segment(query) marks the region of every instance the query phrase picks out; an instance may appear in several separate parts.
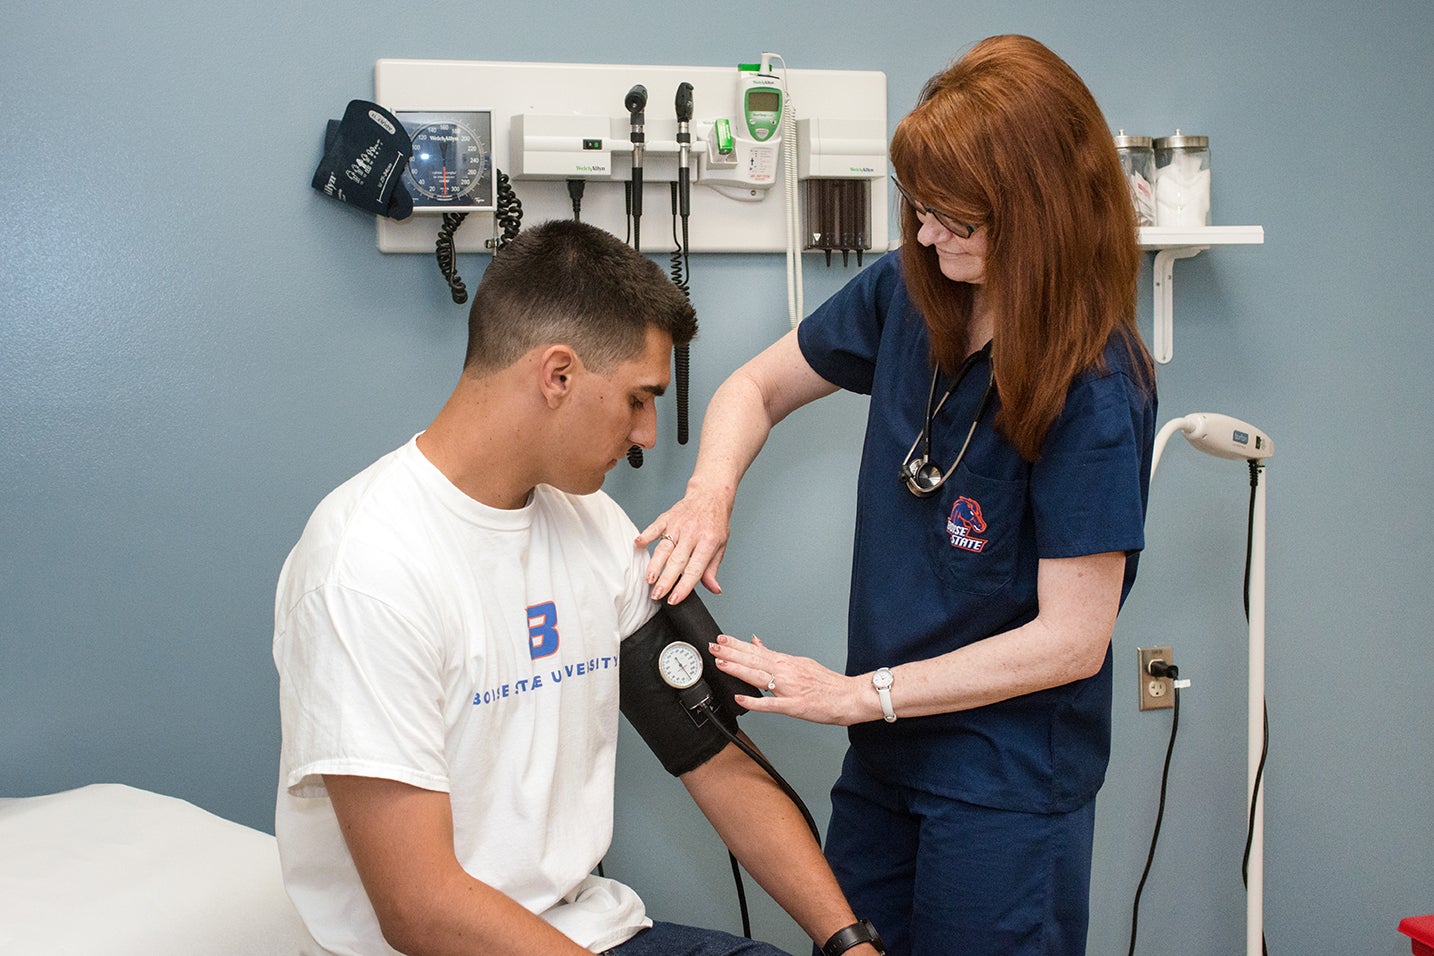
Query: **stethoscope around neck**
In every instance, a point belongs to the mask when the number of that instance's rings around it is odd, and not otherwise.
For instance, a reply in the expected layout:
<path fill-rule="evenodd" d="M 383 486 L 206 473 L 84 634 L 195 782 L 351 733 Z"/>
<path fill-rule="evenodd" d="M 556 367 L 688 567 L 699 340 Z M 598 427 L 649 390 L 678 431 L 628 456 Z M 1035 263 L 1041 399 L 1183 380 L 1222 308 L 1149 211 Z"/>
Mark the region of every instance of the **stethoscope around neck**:
<path fill-rule="evenodd" d="M 952 465 L 944 472 L 931 461 L 931 442 L 934 419 L 948 400 L 960 386 L 966 375 L 979 359 L 990 357 L 992 343 L 988 340 L 982 348 L 965 359 L 952 384 L 937 402 L 936 395 L 940 372 L 939 364 L 933 371 L 922 431 L 914 441 L 904 460 L 899 476 L 911 494 L 922 498 L 930 496 L 940 489 L 955 471 L 964 457 L 971 440 L 995 390 L 994 368 L 992 365 L 989 378 L 963 443 Z M 922 450 L 920 457 L 915 458 L 918 447 Z"/>

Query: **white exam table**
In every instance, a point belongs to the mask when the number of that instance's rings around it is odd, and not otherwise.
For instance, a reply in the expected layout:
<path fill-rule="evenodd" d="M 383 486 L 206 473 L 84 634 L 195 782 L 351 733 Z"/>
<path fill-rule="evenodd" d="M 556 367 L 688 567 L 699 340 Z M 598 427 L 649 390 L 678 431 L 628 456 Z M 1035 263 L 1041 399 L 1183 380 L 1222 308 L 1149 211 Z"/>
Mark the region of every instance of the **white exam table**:
<path fill-rule="evenodd" d="M 277 847 L 272 836 L 213 815 L 182 800 L 116 784 L 100 784 L 44 796 L 0 799 L 0 954 L 7 956 L 291 956 L 319 953 L 283 890 Z"/>

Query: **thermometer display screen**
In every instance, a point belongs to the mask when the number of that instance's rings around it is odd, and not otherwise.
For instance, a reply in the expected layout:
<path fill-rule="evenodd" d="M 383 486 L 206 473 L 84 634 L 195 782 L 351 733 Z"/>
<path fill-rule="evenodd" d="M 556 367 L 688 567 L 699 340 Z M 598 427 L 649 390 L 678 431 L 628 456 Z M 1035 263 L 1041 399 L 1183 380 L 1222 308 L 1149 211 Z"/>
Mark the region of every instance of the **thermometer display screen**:
<path fill-rule="evenodd" d="M 771 89 L 755 89 L 748 92 L 747 97 L 747 109 L 754 112 L 776 112 L 780 109 L 781 99 L 779 91 Z"/>

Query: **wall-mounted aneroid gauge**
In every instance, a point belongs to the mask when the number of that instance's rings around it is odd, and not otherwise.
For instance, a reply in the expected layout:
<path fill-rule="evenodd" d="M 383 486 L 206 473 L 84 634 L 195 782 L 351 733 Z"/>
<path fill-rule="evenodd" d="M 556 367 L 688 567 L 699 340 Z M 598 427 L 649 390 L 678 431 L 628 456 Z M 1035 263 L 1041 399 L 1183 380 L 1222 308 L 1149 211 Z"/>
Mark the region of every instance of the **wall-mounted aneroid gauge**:
<path fill-rule="evenodd" d="M 413 149 L 404 177 L 404 183 L 413 198 L 415 211 L 467 212 L 496 209 L 496 195 L 492 156 L 492 111 L 394 111 L 411 137 Z"/>

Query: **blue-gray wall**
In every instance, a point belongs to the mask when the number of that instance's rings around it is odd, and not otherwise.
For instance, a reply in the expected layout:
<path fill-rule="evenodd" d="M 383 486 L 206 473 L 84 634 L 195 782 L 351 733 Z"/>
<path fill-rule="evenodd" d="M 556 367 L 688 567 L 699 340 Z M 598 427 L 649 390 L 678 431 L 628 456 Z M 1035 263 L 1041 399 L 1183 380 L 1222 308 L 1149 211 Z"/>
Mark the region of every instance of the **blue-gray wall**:
<path fill-rule="evenodd" d="M 325 120 L 370 92 L 377 57 L 728 65 L 774 49 L 794 67 L 885 70 L 893 124 L 930 73 L 975 39 L 997 32 L 1030 32 L 1064 55 L 1091 84 L 1113 128 L 1208 133 L 1214 147 L 1216 220 L 1265 226 L 1266 245 L 1219 249 L 1177 265 L 1175 362 L 1161 370 L 1162 415 L 1224 410 L 1267 429 L 1279 450 L 1269 469 L 1269 759 L 1267 928 L 1273 953 L 1405 953 L 1397 918 L 1434 910 L 1434 787 L 1429 508 L 1430 329 L 1434 10 L 1425 0 L 1364 3 L 1210 0 L 1202 4 L 969 2 L 684 5 L 680 24 L 663 4 L 437 3 L 402 9 L 365 0 L 339 7 L 257 0 L 244 4 L 8 3 L 0 36 L 0 772 L 0 795 L 27 795 L 113 780 L 177 795 L 257 828 L 270 827 L 278 732 L 270 643 L 272 587 L 281 561 L 322 493 L 426 424 L 451 386 L 463 346 L 462 320 L 425 257 L 378 254 L 370 222 L 308 188 Z M 1135 711 L 1134 646 L 1170 642 L 1193 686 L 1185 696 L 1162 842 L 1143 908 L 1144 952 L 1222 953 L 1242 950 L 1245 630 L 1239 603 L 1247 478 L 1243 466 L 1197 455 L 1177 441 L 1155 482 L 1142 577 L 1118 625 L 1115 754 L 1100 804 L 1091 952 L 1125 951 L 1130 903 L 1148 844 L 1170 714 Z M 727 627 L 840 665 L 856 458 L 865 404 L 846 395 L 801 412 L 776 434 L 744 485 L 716 612 Z M 643 750 L 625 748 L 617 839 L 607 868 L 637 886 L 659 915 L 735 928 L 735 905 L 723 855 L 681 793 Z M 697 410 L 726 373 L 785 329 L 782 257 L 698 257 L 691 282 L 705 331 L 694 351 Z M 841 731 L 766 719 L 750 725 L 821 817 L 843 745 Z M 669 424 L 646 469 L 615 473 L 608 486 L 642 524 L 681 492 L 695 449 L 675 447 Z M 756 929 L 797 951 L 801 934 L 761 901 Z M 850 273 L 809 269 L 808 302 L 818 302 Z M 474 255 L 460 265 L 476 281 L 485 261 Z"/>

